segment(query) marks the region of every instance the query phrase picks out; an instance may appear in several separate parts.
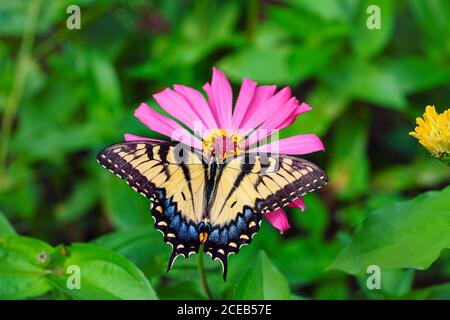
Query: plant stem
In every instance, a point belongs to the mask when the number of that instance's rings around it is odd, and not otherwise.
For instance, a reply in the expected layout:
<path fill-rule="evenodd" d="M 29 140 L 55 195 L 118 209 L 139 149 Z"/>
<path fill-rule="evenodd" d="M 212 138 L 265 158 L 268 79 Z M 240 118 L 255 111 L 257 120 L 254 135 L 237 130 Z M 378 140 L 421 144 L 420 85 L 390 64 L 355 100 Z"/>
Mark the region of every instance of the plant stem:
<path fill-rule="evenodd" d="M 213 300 L 213 297 L 208 285 L 207 280 L 206 274 L 204 266 L 203 258 L 203 254 L 202 250 L 199 250 L 198 257 L 198 267 L 200 278 L 201 283 L 202 287 L 206 294 L 208 298 L 208 299 Z"/>
<path fill-rule="evenodd" d="M 18 55 L 14 79 L 11 92 L 6 103 L 2 119 L 0 135 L 0 190 L 6 187 L 5 178 L 9 141 L 14 121 L 26 81 L 27 73 L 27 67 L 30 61 L 30 53 L 33 46 L 35 32 L 36 32 L 38 14 L 40 10 L 41 0 L 32 1 L 28 10 L 27 24 L 24 31 Z"/>

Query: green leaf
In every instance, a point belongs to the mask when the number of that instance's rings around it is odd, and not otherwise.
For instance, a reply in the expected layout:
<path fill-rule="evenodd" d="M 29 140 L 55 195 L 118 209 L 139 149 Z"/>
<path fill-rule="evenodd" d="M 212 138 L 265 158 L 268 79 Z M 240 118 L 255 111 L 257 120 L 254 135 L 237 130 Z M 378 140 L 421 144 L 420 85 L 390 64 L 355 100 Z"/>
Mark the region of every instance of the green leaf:
<path fill-rule="evenodd" d="M 302 285 L 309 284 L 319 279 L 324 276 L 324 271 L 339 251 L 342 246 L 337 246 L 336 242 L 324 245 L 324 242 L 313 239 L 294 239 L 292 240 L 284 239 L 278 250 L 273 255 L 272 259 L 276 264 L 288 280 L 291 285 Z"/>
<path fill-rule="evenodd" d="M 202 291 L 201 286 L 197 283 L 191 280 L 184 281 L 178 282 L 174 284 L 162 284 L 158 291 L 158 296 L 163 300 L 202 300 L 207 299 L 205 295 Z"/>
<path fill-rule="evenodd" d="M 157 276 L 166 271 L 168 257 L 170 253 L 170 247 L 163 242 L 162 234 L 153 228 L 153 224 L 146 224 L 148 225 L 135 226 L 105 235 L 95 240 L 94 243 L 97 245 L 108 248 L 122 255 L 134 263 L 150 278 Z"/>
<path fill-rule="evenodd" d="M 287 137 L 299 134 L 313 133 L 322 137 L 327 133 L 330 127 L 334 122 L 346 109 L 349 104 L 349 97 L 340 91 L 322 84 L 319 84 L 305 100 L 314 110 L 303 114 L 297 118 L 295 122 L 280 132 L 280 137 Z"/>
<path fill-rule="evenodd" d="M 389 70 L 385 70 L 380 66 L 361 60 L 352 60 L 345 58 L 343 61 L 337 62 L 335 67 L 332 68 L 323 76 L 326 83 L 342 93 L 352 98 L 366 101 L 384 107 L 396 110 L 406 110 L 408 104 L 400 82 L 397 79 Z"/>
<path fill-rule="evenodd" d="M 340 277 L 336 279 L 327 279 L 318 285 L 316 291 L 314 295 L 314 299 L 319 300 L 344 300 L 349 298 L 349 287 L 348 282 L 344 277 Z"/>
<path fill-rule="evenodd" d="M 313 14 L 318 16 L 326 21 L 331 20 L 346 20 L 347 15 L 342 4 L 342 1 L 338 0 L 330 0 L 312 1 L 294 0 L 290 0 L 287 2 L 292 4 L 292 5 L 305 10 Z"/>
<path fill-rule="evenodd" d="M 437 285 L 422 289 L 415 290 L 411 292 L 406 296 L 405 297 L 406 299 L 417 300 L 423 300 L 427 299 L 436 300 L 449 300 L 450 298 L 450 283 L 444 283 L 446 284 Z"/>
<path fill-rule="evenodd" d="M 100 52 L 94 50 L 89 52 L 88 52 L 91 74 L 95 88 L 95 93 L 93 92 L 94 97 L 99 99 L 100 103 L 106 108 L 104 109 L 112 108 L 112 110 L 121 105 L 122 101 L 120 84 L 117 73 L 112 63 L 108 58 L 108 57 Z"/>
<path fill-rule="evenodd" d="M 9 235 L 2 235 L 0 238 L 0 299 L 22 299 L 41 295 L 52 289 L 48 281 L 45 276 L 51 271 L 48 270 L 49 258 L 54 249 L 46 243 L 36 239 L 21 236 Z"/>
<path fill-rule="evenodd" d="M 308 236 L 315 239 L 321 239 L 324 235 L 329 222 L 330 215 L 326 206 L 322 199 L 318 195 L 313 193 L 306 196 L 304 198 L 307 210 L 303 213 L 298 209 L 291 209 L 288 211 L 292 212 L 291 219 L 293 219 L 295 224 L 299 230 L 304 230 L 309 231 Z"/>
<path fill-rule="evenodd" d="M 233 299 L 242 299 L 265 300 L 272 299 L 281 300 L 290 299 L 291 297 L 289 285 L 286 279 L 272 263 L 264 252 L 265 251 L 260 251 L 256 258 L 254 263 L 246 272 L 238 283 Z"/>
<path fill-rule="evenodd" d="M 3 213 L 0 210 L 0 236 L 9 235 L 16 235 L 16 233 L 13 226 L 10 223 Z"/>
<path fill-rule="evenodd" d="M 106 210 L 108 216 L 115 227 L 122 229 L 135 225 L 140 224 L 151 226 L 154 222 L 151 218 L 149 200 L 134 191 L 122 180 L 111 174 L 99 166 L 98 170 L 104 171 L 102 177 L 103 184 L 104 188 L 101 195 L 103 204 Z"/>
<path fill-rule="evenodd" d="M 233 54 L 227 56 L 219 62 L 218 66 L 225 72 L 230 79 L 237 83 L 241 82 L 242 78 L 246 77 L 261 83 L 270 83 L 291 84 L 297 82 L 298 77 L 292 74 L 288 60 L 292 52 L 292 47 L 284 46 L 275 51 L 271 51 L 266 48 L 246 48 Z"/>
<path fill-rule="evenodd" d="M 56 209 L 55 215 L 58 220 L 65 223 L 73 221 L 80 218 L 87 213 L 89 209 L 91 209 L 96 202 L 98 198 L 98 185 L 96 181 L 92 179 L 86 179 L 79 182 L 75 185 L 72 193 L 66 201 L 60 203 Z"/>
<path fill-rule="evenodd" d="M 30 1 L 24 0 L 19 0 L 11 2 L 2 2 L 0 8 L 0 15 L 2 19 L 2 22 L 0 26 L 0 34 L 10 36 L 19 36 L 23 34 L 27 24 L 28 10 L 30 6 Z M 37 33 L 45 33 L 54 24 L 65 20 L 67 16 L 65 15 L 67 6 L 71 4 L 67 1 L 61 1 L 45 3 L 45 8 L 42 8 L 44 1 L 40 1 L 41 3 L 38 13 Z"/>
<path fill-rule="evenodd" d="M 444 37 L 450 33 L 450 6 L 447 0 L 431 0 L 427 1 L 415 0 L 410 0 L 409 4 L 413 13 L 413 16 L 427 36 L 439 43 L 444 44 L 446 42 L 441 40 L 449 38 Z"/>
<path fill-rule="evenodd" d="M 373 178 L 372 187 L 377 190 L 383 190 L 386 192 L 397 192 L 426 187 L 429 188 L 439 185 L 440 183 L 444 183 L 450 179 L 450 172 L 445 164 L 430 158 L 424 151 L 424 155 L 416 158 L 412 162 L 409 166 L 401 165 L 393 165 L 377 172 Z"/>
<path fill-rule="evenodd" d="M 382 270 L 393 270 L 403 268 L 413 268 L 421 270 L 427 269 L 439 256 L 442 250 L 450 247 L 450 240 L 448 236 L 450 229 L 450 186 L 438 192 L 427 192 L 411 200 L 382 208 L 370 213 L 362 225 L 355 234 L 352 243 L 341 252 L 329 268 L 341 270 L 351 274 L 363 274 L 369 265 L 378 265 Z"/>
<path fill-rule="evenodd" d="M 384 49 L 392 37 L 394 29 L 394 23 L 395 1 L 389 0 L 363 0 L 360 5 L 360 10 L 358 19 L 357 19 L 353 34 L 351 38 L 351 44 L 355 52 L 360 56 L 366 57 L 375 55 Z M 380 29 L 369 29 L 367 25 L 368 21 L 374 13 L 367 13 L 367 8 L 372 5 L 375 5 L 379 7 L 380 19 L 381 24 Z"/>
<path fill-rule="evenodd" d="M 55 260 L 59 259 L 63 263 L 57 265 L 58 271 L 48 276 L 55 286 L 65 293 L 76 299 L 137 299 L 141 300 L 158 299 L 151 285 L 142 272 L 132 263 L 122 256 L 108 249 L 91 244 L 73 244 L 66 249 L 68 254 L 60 254 Z M 67 268 L 72 265 L 78 266 L 80 271 L 80 289 L 69 289 L 67 285 L 70 274 L 66 273 Z"/>
<path fill-rule="evenodd" d="M 339 21 L 343 19 L 330 19 L 330 21 L 325 21 L 313 13 L 301 9 L 302 4 L 300 4 L 299 9 L 296 9 L 283 6 L 269 6 L 267 12 L 270 18 L 258 31 L 265 33 L 273 33 L 273 30 L 279 28 L 283 30 L 285 34 L 280 38 L 285 40 L 288 35 L 292 37 L 306 39 L 311 42 L 319 42 L 331 39 L 340 39 L 351 33 L 351 27 L 348 23 Z M 272 46 L 272 50 L 276 51 L 277 47 Z M 326 10 L 321 10 L 322 12 Z M 308 6 L 309 4 L 304 5 Z"/>
<path fill-rule="evenodd" d="M 450 69 L 447 65 L 440 64 L 422 57 L 409 56 L 386 60 L 381 64 L 383 69 L 388 70 L 397 80 L 404 92 L 408 94 L 426 90 L 438 86 L 446 84 L 450 81 Z"/>
<path fill-rule="evenodd" d="M 403 296 L 411 290 L 414 278 L 414 269 L 409 269 L 407 270 L 399 270 L 383 271 L 381 279 L 381 290 L 387 294 L 391 297 L 398 298 Z"/>
<path fill-rule="evenodd" d="M 349 200 L 364 194 L 368 191 L 369 165 L 369 160 L 366 153 L 367 143 L 367 116 L 363 114 L 363 117 L 345 117 L 338 123 L 334 139 L 330 148 L 330 155 L 331 162 L 328 171 L 330 179 L 330 186 L 335 189 L 340 199 Z"/>

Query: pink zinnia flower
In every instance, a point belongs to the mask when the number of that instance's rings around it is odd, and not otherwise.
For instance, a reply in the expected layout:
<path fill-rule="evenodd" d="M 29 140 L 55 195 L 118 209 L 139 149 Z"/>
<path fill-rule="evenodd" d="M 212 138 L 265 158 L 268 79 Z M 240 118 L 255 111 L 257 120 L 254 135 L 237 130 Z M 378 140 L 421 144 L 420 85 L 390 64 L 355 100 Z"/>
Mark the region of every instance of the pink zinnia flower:
<path fill-rule="evenodd" d="M 268 152 L 293 155 L 300 155 L 325 150 L 321 141 L 315 134 L 303 134 L 290 137 L 262 145 L 257 145 L 260 141 L 266 139 L 294 122 L 300 114 L 310 111 L 311 107 L 304 103 L 299 103 L 297 99 L 293 97 L 290 88 L 286 87 L 276 92 L 276 86 L 258 86 L 254 81 L 244 78 L 235 104 L 233 109 L 233 95 L 231 86 L 225 75 L 219 69 L 213 68 L 213 75 L 211 83 L 207 83 L 203 86 L 209 101 L 198 91 L 192 88 L 181 85 L 174 85 L 173 90 L 168 88 L 152 96 L 161 108 L 173 117 L 183 123 L 190 131 L 185 128 L 178 122 L 155 111 L 144 102 L 135 110 L 135 116 L 150 129 L 199 150 L 207 157 L 214 155 L 225 158 L 229 154 L 235 155 L 243 153 Z M 264 214 L 270 223 L 282 233 L 287 230 L 290 226 L 284 210 L 280 208 L 274 211 Z M 302 197 L 287 205 L 291 207 L 307 210 Z M 125 140 L 129 141 L 138 140 L 157 140 L 137 136 L 130 134 L 125 134 Z"/>

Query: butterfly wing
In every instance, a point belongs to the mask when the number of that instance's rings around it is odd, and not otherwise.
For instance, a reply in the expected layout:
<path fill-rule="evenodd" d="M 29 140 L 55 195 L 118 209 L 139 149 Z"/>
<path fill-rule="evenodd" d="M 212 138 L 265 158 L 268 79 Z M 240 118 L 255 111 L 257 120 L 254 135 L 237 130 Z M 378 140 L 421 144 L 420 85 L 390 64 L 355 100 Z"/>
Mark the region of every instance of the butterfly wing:
<path fill-rule="evenodd" d="M 172 252 L 167 269 L 170 269 L 177 256 L 182 255 L 186 257 L 199 251 L 198 224 L 202 216 L 204 200 L 205 168 L 200 155 L 186 148 L 178 149 L 174 145 L 164 142 L 134 141 L 115 144 L 102 150 L 97 157 L 98 162 L 107 169 L 126 181 L 133 189 L 151 200 L 151 212 L 155 222 L 155 228 L 163 233 L 165 242 L 171 244 Z"/>
<path fill-rule="evenodd" d="M 214 260 L 218 259 L 222 262 L 225 278 L 227 269 L 227 258 L 229 254 L 237 254 L 241 246 L 250 243 L 253 237 L 259 230 L 262 214 L 270 212 L 285 206 L 297 198 L 322 187 L 328 182 L 324 171 L 314 164 L 304 159 L 283 155 L 268 155 L 248 154 L 231 160 L 228 164 L 221 167 L 216 184 L 216 191 L 209 210 L 209 217 L 212 228 L 203 250 L 208 253 Z"/>

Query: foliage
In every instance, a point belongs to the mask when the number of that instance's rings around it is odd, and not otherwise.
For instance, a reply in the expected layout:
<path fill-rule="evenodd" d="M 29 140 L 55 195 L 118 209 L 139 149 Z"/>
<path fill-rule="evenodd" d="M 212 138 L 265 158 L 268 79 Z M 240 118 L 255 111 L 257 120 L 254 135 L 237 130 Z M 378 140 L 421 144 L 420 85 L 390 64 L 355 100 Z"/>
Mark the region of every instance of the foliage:
<path fill-rule="evenodd" d="M 187 1 L 173 0 L 162 1 L 80 0 L 82 30 L 68 30 L 66 25 L 68 1 L 19 0 L 0 3 L 0 115 L 0 299 L 145 299 L 208 298 L 201 286 L 195 257 L 178 259 L 171 273 L 164 273 L 170 250 L 152 224 L 147 201 L 95 163 L 95 154 L 105 146 L 123 139 L 123 132 L 158 138 L 133 117 L 133 110 L 144 101 L 156 107 L 151 95 L 175 83 L 199 88 L 210 79 L 212 66 L 218 66 L 229 76 L 236 91 L 244 76 L 264 84 L 291 85 L 295 96 L 314 107 L 281 133 L 282 137 L 302 133 L 316 133 L 325 141 L 325 153 L 305 156 L 323 167 L 330 177 L 330 184 L 319 193 L 306 196 L 307 212 L 288 209 L 292 228 L 281 236 L 264 221 L 255 241 L 230 260 L 228 281 L 223 283 L 219 263 L 205 260 L 208 282 L 214 298 L 245 299 L 288 299 L 409 298 L 416 299 L 449 298 L 450 260 L 444 248 L 448 248 L 449 192 L 450 170 L 443 164 L 433 160 L 408 134 L 427 103 L 435 105 L 440 113 L 448 106 L 450 87 L 450 2 L 443 0 L 381 0 Z M 382 289 L 373 291 L 366 288 L 366 264 L 382 266 Z M 82 289 L 68 290 L 66 268 L 73 264 L 82 266 Z M 382 27 L 379 31 L 366 28 L 368 3 L 381 7 Z"/>

